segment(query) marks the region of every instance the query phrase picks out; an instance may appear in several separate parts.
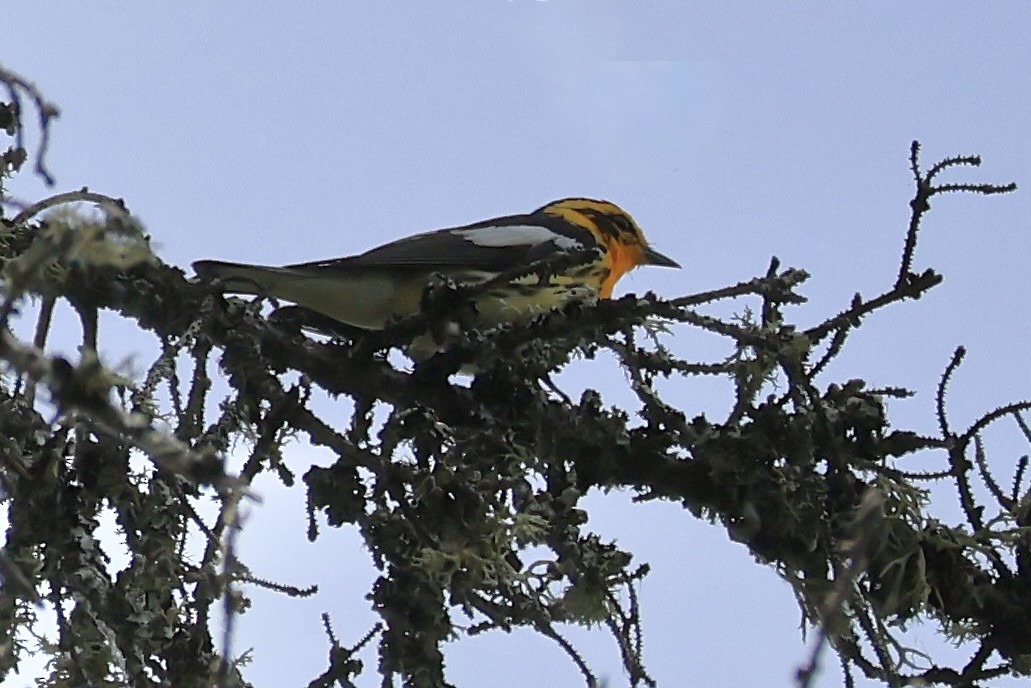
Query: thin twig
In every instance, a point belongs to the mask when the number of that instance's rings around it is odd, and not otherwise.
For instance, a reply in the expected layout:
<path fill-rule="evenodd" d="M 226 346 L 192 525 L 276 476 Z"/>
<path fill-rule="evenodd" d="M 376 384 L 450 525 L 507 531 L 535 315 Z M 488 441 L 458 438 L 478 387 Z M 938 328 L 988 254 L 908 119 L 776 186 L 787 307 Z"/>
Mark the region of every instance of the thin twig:
<path fill-rule="evenodd" d="M 118 215 L 125 217 L 131 216 L 123 200 L 90 191 L 85 187 L 78 191 L 60 193 L 41 200 L 27 207 L 12 219 L 12 225 L 18 225 L 24 223 L 34 216 L 50 208 L 65 204 L 77 202 L 94 202 L 106 210 L 112 210 Z"/>
<path fill-rule="evenodd" d="M 964 347 L 958 346 L 955 350 L 951 359 L 940 378 L 935 397 L 936 412 L 940 433 L 945 440 L 955 437 L 951 431 L 946 411 L 946 399 L 948 386 L 954 373 L 965 357 L 966 351 Z"/>
<path fill-rule="evenodd" d="M 54 180 L 46 167 L 45 158 L 49 145 L 51 120 L 58 117 L 60 113 L 57 107 L 45 99 L 39 89 L 32 83 L 0 66 L 0 80 L 8 86 L 8 90 L 20 118 L 21 102 L 18 94 L 19 90 L 27 94 L 35 104 L 39 119 L 40 133 L 40 142 L 35 158 L 35 172 L 42 177 L 47 186 L 53 186 Z M 22 127 L 19 122 L 16 141 L 18 147 L 24 147 L 22 136 Z"/>

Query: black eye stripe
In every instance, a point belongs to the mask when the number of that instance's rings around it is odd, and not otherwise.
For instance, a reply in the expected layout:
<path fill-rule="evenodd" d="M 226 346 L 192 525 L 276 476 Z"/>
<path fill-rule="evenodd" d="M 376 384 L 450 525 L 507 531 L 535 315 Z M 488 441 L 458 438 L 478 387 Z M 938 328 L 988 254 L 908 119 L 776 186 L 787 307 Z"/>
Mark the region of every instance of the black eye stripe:
<path fill-rule="evenodd" d="M 638 240 L 637 232 L 631 221 L 624 215 L 610 214 L 591 209 L 584 209 L 580 211 L 594 221 L 603 234 L 614 239 L 622 237 L 625 240 L 629 239 L 635 242 Z"/>

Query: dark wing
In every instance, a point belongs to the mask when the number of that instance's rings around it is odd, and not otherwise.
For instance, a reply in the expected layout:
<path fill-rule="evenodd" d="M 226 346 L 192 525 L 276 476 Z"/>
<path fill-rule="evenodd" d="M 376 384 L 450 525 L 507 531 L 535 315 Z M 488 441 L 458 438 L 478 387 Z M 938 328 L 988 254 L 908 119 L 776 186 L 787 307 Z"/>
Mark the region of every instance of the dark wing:
<path fill-rule="evenodd" d="M 504 217 L 459 227 L 443 229 L 419 234 L 392 242 L 352 257 L 291 265 L 287 268 L 307 270 L 322 270 L 389 267 L 398 268 L 460 268 L 499 272 L 540 260 L 557 251 L 575 250 L 595 244 L 589 232 L 558 217 L 542 213 Z"/>

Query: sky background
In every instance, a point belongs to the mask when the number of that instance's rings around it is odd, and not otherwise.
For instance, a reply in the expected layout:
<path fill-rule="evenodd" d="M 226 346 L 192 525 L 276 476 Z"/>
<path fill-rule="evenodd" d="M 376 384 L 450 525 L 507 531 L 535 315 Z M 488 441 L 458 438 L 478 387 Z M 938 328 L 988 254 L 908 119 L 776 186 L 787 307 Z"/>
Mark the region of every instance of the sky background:
<path fill-rule="evenodd" d="M 805 327 L 845 307 L 855 291 L 871 297 L 889 288 L 895 277 L 913 190 L 907 158 L 911 140 L 923 141 L 925 166 L 952 154 L 982 154 L 983 169 L 949 174 L 947 181 L 1031 183 L 1029 2 L 742 3 L 483 0 L 468 2 L 57 3 L 2 0 L 1 64 L 33 81 L 61 108 L 48 160 L 59 191 L 86 187 L 124 199 L 152 235 L 162 260 L 184 267 L 200 257 L 283 264 L 350 254 L 409 233 L 527 211 L 563 196 L 607 197 L 632 213 L 657 248 L 684 265 L 685 270 L 641 269 L 623 280 L 616 292 L 652 290 L 669 297 L 735 284 L 764 272 L 772 255 L 813 275 L 803 290 L 811 301 L 792 314 Z M 938 269 L 946 281 L 924 298 L 873 316 L 823 380 L 863 377 L 875 386 L 897 385 L 919 390 L 916 398 L 890 405 L 896 425 L 933 433 L 933 389 L 955 346 L 967 345 L 969 357 L 951 385 L 955 423 L 962 427 L 987 409 L 1031 395 L 1026 313 L 1029 197 L 1025 190 L 1004 197 L 938 196 L 922 231 L 914 269 Z M 724 533 L 671 504 L 632 505 L 626 493 L 590 496 L 591 527 L 653 565 L 642 587 L 646 664 L 661 686 L 788 686 L 806 656 L 791 590 Z M 301 686 L 323 669 L 328 650 L 318 613 L 330 611 L 342 644 L 357 642 L 374 619 L 363 596 L 374 575 L 355 532 L 325 528 L 316 544 L 306 543 L 303 494 L 259 481 L 264 503 L 251 509 L 241 553 L 256 576 L 298 586 L 320 584 L 319 596 L 299 602 L 254 589 L 254 608 L 240 620 L 237 648 L 255 647 L 246 676 L 258 686 Z M 527 632 L 462 640 L 446 648 L 449 677 L 457 686 L 579 686 L 581 676 L 556 645 Z M 599 675 L 625 686 L 614 646 L 604 631 L 570 633 Z M 726 388 L 680 380 L 665 389 L 690 414 L 724 408 Z M 570 385 L 599 384 L 619 403 L 622 373 L 602 360 L 581 364 L 566 377 Z M 687 331 L 672 340 L 678 352 L 710 360 L 727 352 Z M 32 202 L 50 193 L 26 171 L 9 187 L 13 195 Z M 124 337 L 109 354 L 110 363 L 135 350 L 145 369 L 149 342 Z M 997 450 L 1004 464 L 1027 450 L 1003 435 Z M 818 685 L 842 684 L 831 654 Z M 937 649 L 932 628 L 914 632 L 916 646 Z M 954 492 L 943 485 L 938 510 L 948 521 Z M 295 467 L 301 472 L 314 455 L 298 446 Z"/>

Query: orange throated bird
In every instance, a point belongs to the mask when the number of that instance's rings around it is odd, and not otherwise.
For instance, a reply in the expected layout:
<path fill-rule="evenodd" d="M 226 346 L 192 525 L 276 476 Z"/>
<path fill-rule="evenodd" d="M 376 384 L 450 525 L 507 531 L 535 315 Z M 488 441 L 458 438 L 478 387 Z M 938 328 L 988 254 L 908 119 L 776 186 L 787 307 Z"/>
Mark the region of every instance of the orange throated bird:
<path fill-rule="evenodd" d="M 422 297 L 435 273 L 461 284 L 478 284 L 512 271 L 513 279 L 473 295 L 477 323 L 487 327 L 532 316 L 572 301 L 611 297 L 614 285 L 626 273 L 641 265 L 680 267 L 678 263 L 650 247 L 640 228 L 630 215 L 612 202 L 582 198 L 566 198 L 548 204 L 530 213 L 501 217 L 463 226 L 421 233 L 397 240 L 354 256 L 277 267 L 204 260 L 192 264 L 201 279 L 218 279 L 224 291 L 267 296 L 288 301 L 334 321 L 358 328 L 378 331 L 393 319 L 419 313 Z M 554 274 L 519 273 L 521 268 L 559 256 L 582 252 L 585 260 L 565 264 Z M 419 360 L 437 351 L 437 346 L 416 340 L 409 352 Z"/>

